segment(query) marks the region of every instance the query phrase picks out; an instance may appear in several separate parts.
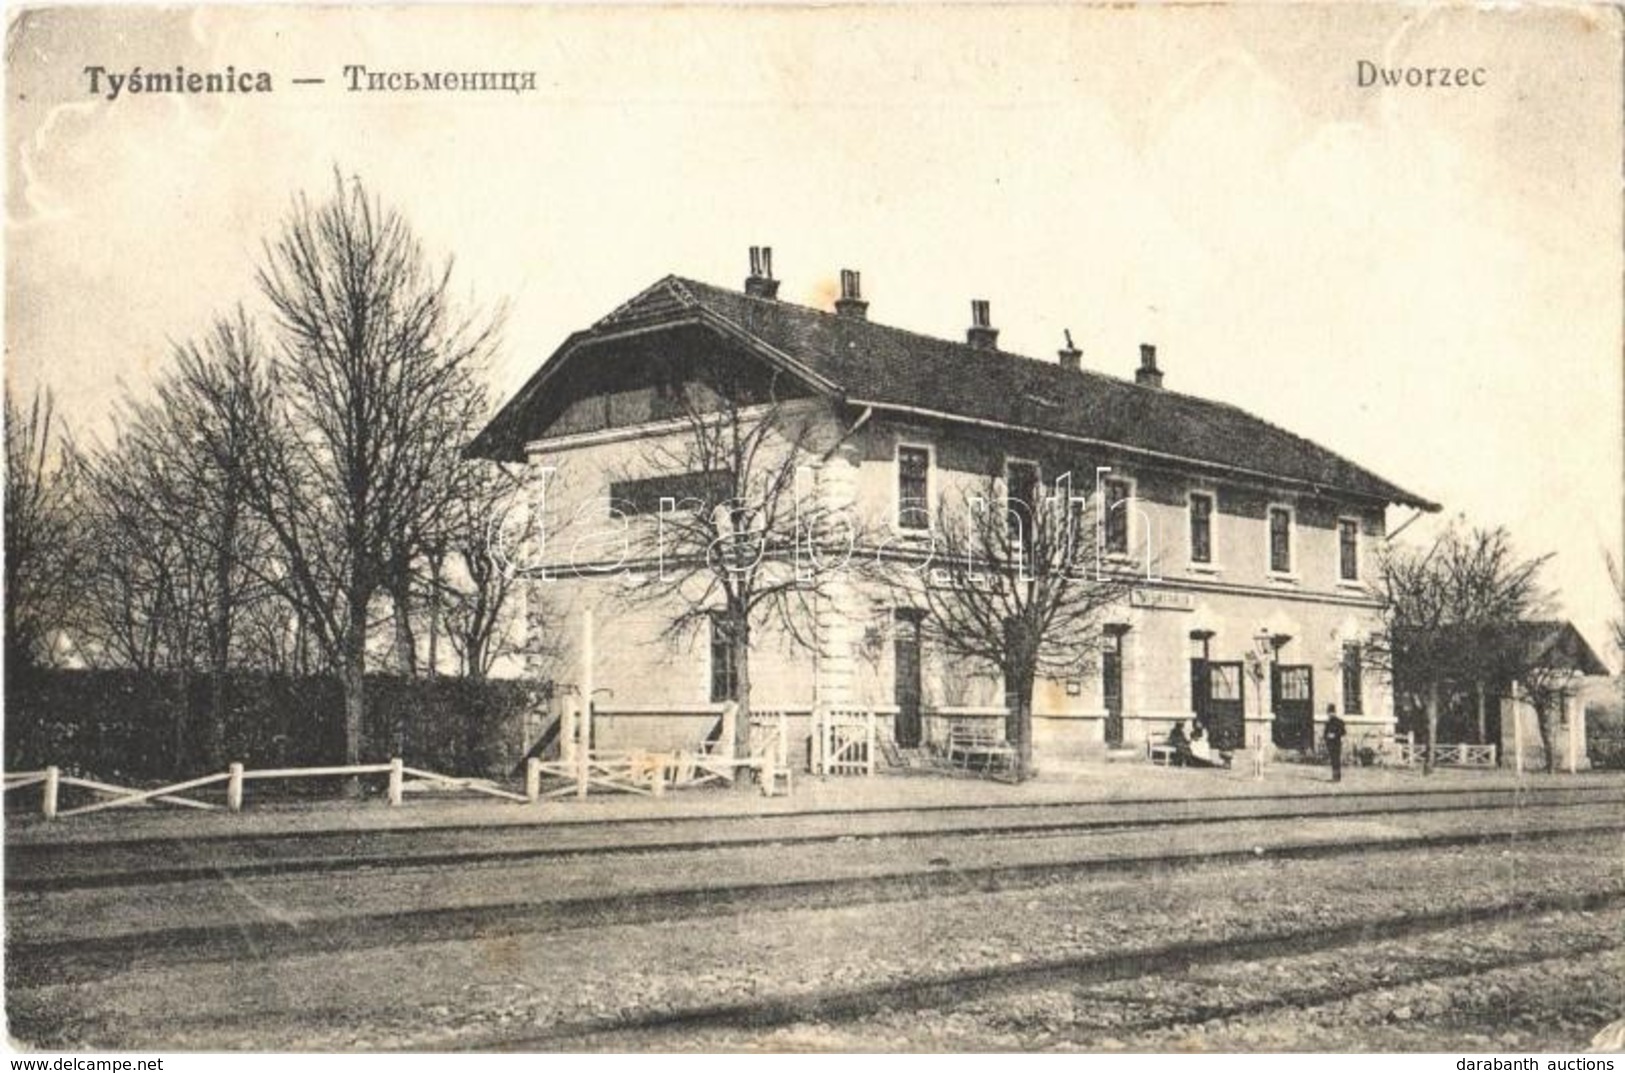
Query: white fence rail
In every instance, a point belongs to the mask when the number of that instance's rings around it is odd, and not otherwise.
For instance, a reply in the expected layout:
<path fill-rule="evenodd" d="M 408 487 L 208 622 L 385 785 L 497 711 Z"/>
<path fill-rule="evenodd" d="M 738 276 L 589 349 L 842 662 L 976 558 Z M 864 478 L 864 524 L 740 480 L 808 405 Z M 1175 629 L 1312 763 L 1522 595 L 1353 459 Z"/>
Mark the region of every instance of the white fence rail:
<path fill-rule="evenodd" d="M 569 795 L 585 796 L 589 788 L 661 797 L 668 788 L 699 785 L 709 781 L 733 782 L 742 772 L 755 771 L 765 795 L 792 788 L 789 723 L 790 712 L 775 709 L 751 714 L 748 756 L 733 755 L 733 707 L 725 709 L 719 741 L 690 750 L 662 751 L 638 750 L 616 751 L 589 748 L 591 716 L 568 704 L 561 714 L 560 759 L 549 761 L 533 756 L 526 761 L 524 793 L 506 789 L 487 779 L 459 777 L 406 766 L 399 757 L 383 763 L 334 766 L 249 769 L 234 761 L 226 770 L 155 788 L 123 786 L 63 773 L 58 767 L 3 773 L 4 792 L 41 786 L 41 813 L 47 820 L 158 803 L 200 810 L 242 810 L 248 783 L 256 781 L 388 775 L 388 804 L 399 807 L 407 791 L 437 789 L 466 791 L 521 803 Z M 873 712 L 834 711 L 814 714 L 819 769 L 834 774 L 873 774 L 876 733 Z M 65 809 L 60 808 L 64 787 L 87 791 L 98 800 Z M 224 783 L 224 804 L 183 796 L 187 792 Z M 544 775 L 566 783 L 543 792 Z"/>
<path fill-rule="evenodd" d="M 506 790 L 485 779 L 456 777 L 405 766 L 398 757 L 386 763 L 342 766 L 246 770 L 241 763 L 231 763 L 227 770 L 155 788 L 128 787 L 64 774 L 54 765 L 39 771 L 4 773 L 4 792 L 41 785 L 41 814 L 49 820 L 155 803 L 202 810 L 219 810 L 222 805 L 181 796 L 183 792 L 223 783 L 227 784 L 224 808 L 235 813 L 243 808 L 246 782 L 257 780 L 342 777 L 388 774 L 388 804 L 399 806 L 406 791 L 433 788 L 463 790 L 520 802 L 537 800 L 534 794 L 521 794 Z M 65 810 L 60 808 L 63 787 L 84 789 L 103 799 Z"/>
<path fill-rule="evenodd" d="M 1432 757 L 1434 766 L 1496 767 L 1495 745 L 1487 744 L 1445 744 L 1433 746 Z M 1428 746 L 1407 741 L 1396 741 L 1384 754 L 1392 758 L 1392 762 L 1401 766 L 1414 766 L 1425 763 L 1429 754 Z"/>

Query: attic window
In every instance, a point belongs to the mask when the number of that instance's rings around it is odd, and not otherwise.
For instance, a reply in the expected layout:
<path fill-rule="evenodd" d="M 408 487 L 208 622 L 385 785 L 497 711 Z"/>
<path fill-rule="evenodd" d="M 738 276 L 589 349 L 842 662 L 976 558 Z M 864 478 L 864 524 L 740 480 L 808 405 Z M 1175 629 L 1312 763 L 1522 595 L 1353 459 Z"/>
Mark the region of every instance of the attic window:
<path fill-rule="evenodd" d="M 617 513 L 629 516 L 659 514 L 662 501 L 671 500 L 676 511 L 709 512 L 732 497 L 734 492 L 733 477 L 726 469 L 663 475 L 640 479 L 613 482 L 609 488 L 611 517 Z"/>

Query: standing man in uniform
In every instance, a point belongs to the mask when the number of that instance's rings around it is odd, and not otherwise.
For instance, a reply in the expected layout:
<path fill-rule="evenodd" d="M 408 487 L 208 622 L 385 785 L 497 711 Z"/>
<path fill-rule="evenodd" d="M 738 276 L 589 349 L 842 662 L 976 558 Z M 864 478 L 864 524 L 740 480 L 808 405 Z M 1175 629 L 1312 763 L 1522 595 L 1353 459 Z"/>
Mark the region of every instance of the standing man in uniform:
<path fill-rule="evenodd" d="M 1327 704 L 1327 717 L 1323 732 L 1323 738 L 1329 756 L 1333 782 L 1341 782 L 1341 751 L 1346 728 L 1336 711 L 1335 705 Z"/>

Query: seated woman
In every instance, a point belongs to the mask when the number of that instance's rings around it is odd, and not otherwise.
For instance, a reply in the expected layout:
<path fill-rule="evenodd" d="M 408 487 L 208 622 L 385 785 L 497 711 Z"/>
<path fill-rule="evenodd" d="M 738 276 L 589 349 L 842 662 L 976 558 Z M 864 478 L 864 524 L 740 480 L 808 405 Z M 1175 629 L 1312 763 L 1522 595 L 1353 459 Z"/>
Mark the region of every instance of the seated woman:
<path fill-rule="evenodd" d="M 1205 735 L 1204 729 L 1200 723 L 1195 723 L 1193 728 L 1188 746 L 1188 753 L 1187 764 L 1194 767 L 1212 767 L 1216 766 L 1211 745 Z"/>

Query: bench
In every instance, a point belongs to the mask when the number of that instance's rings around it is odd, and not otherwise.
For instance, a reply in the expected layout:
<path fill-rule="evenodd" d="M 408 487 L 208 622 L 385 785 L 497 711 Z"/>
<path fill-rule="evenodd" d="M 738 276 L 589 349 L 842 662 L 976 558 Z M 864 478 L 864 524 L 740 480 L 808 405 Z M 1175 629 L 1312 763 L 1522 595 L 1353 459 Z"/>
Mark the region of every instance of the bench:
<path fill-rule="evenodd" d="M 1222 767 L 1227 769 L 1231 767 L 1232 752 L 1225 750 L 1213 750 L 1210 746 L 1203 752 L 1193 743 L 1187 743 L 1185 767 Z M 1166 734 L 1150 736 L 1146 742 L 1147 759 L 1154 765 L 1176 766 L 1176 759 L 1180 750 L 1170 743 Z"/>
<path fill-rule="evenodd" d="M 991 770 L 996 764 L 1003 769 L 1013 768 L 1016 756 L 1016 750 L 991 728 L 955 723 L 949 728 L 944 753 L 949 764 L 969 770 L 974 766 L 983 771 Z"/>

